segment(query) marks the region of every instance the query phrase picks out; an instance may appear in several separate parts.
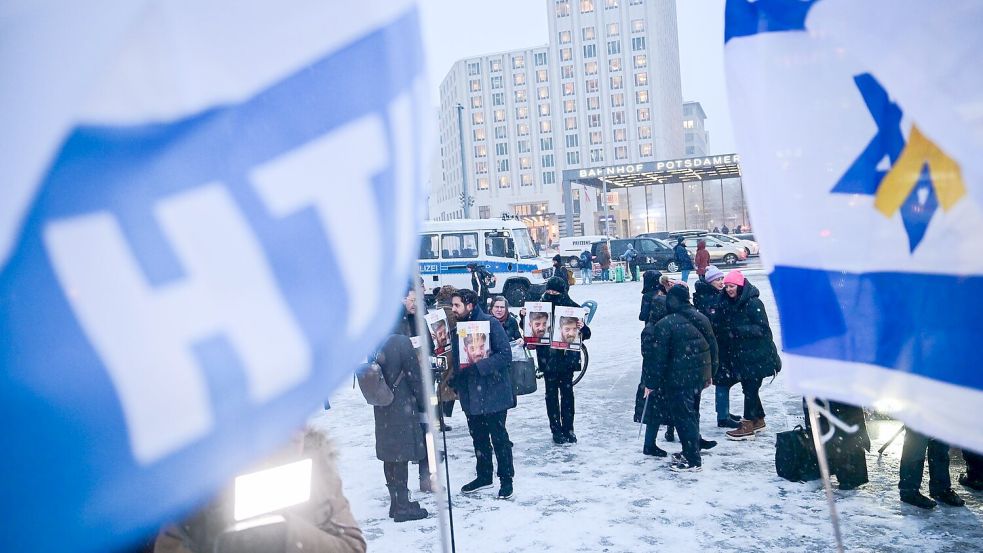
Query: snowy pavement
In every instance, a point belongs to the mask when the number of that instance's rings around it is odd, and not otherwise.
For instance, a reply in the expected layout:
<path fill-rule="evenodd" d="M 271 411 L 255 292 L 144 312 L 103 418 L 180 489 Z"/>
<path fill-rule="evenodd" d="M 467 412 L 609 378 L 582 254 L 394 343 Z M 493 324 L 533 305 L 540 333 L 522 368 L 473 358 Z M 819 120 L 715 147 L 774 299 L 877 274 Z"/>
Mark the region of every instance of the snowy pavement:
<path fill-rule="evenodd" d="M 509 412 L 508 429 L 515 446 L 515 497 L 504 502 L 494 498 L 497 487 L 466 498 L 458 490 L 474 476 L 474 456 L 463 413 L 456 409 L 447 434 L 457 547 L 466 552 L 539 551 L 625 552 L 632 551 L 833 551 L 833 537 L 824 492 L 819 483 L 792 483 L 777 477 L 774 468 L 775 434 L 802 422 L 801 402 L 783 387 L 784 373 L 761 389 L 769 429 L 752 442 L 728 442 L 715 424 L 712 389 L 704 392 L 701 425 L 703 436 L 720 444 L 704 456 L 704 472 L 691 474 L 671 473 L 666 460 L 642 456 L 638 425 L 631 421 L 640 368 L 639 283 L 599 283 L 573 286 L 570 296 L 577 301 L 593 299 L 600 303 L 588 344 L 592 360 L 583 381 L 576 387 L 578 445 L 553 445 L 546 419 L 542 382 L 537 393 L 519 397 L 518 407 Z M 939 507 L 927 512 L 899 503 L 896 485 L 902 438 L 897 439 L 880 460 L 875 452 L 900 426 L 890 421 L 870 424 L 874 452 L 867 455 L 871 482 L 855 491 L 834 491 L 848 551 L 983 551 L 983 494 L 972 495 L 956 482 L 963 460 L 954 453 L 952 471 L 955 490 L 967 500 L 966 508 Z M 380 461 L 375 459 L 372 409 L 352 387 L 343 387 L 331 397 L 332 409 L 312 421 L 330 434 L 341 450 L 340 466 L 346 492 L 372 551 L 439 551 L 437 519 L 397 524 L 387 517 L 388 500 Z M 760 290 L 777 338 L 780 332 L 774 301 L 764 273 L 752 267 L 745 274 Z M 415 491 L 415 467 L 411 467 L 411 491 L 432 513 L 436 510 L 434 498 Z M 733 389 L 731 412 L 741 414 L 740 386 Z M 659 445 L 678 452 L 678 442 L 666 444 L 660 435 Z"/>

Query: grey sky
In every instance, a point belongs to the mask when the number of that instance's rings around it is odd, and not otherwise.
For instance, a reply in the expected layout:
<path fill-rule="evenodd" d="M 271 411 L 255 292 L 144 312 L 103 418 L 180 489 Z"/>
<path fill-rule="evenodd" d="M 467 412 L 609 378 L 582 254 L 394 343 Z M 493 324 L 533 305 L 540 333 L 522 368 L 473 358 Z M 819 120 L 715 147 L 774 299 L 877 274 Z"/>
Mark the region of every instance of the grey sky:
<path fill-rule="evenodd" d="M 429 78 L 431 86 L 432 99 L 436 105 L 439 84 L 455 61 L 470 56 L 546 44 L 548 40 L 547 11 L 548 0 L 497 0 L 493 2 L 473 0 L 419 0 L 423 21 L 424 42 L 427 49 Z M 723 12 L 725 0 L 677 0 L 677 12 L 683 98 L 700 101 L 707 114 L 707 127 L 710 133 L 710 149 L 712 153 L 727 153 L 735 151 L 726 93 L 723 60 Z"/>

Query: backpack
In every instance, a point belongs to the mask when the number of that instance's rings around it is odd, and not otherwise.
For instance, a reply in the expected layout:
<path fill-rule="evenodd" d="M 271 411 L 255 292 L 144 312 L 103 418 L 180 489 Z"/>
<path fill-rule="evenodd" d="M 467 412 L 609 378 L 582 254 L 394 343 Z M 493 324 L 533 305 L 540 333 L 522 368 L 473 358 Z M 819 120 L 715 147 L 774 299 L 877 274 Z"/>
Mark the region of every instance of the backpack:
<path fill-rule="evenodd" d="M 487 271 L 483 271 L 482 278 L 483 283 L 485 287 L 490 289 L 496 287 L 497 279 L 495 275 Z"/>
<path fill-rule="evenodd" d="M 373 360 L 372 362 L 362 364 L 356 371 L 356 375 L 360 391 L 369 405 L 383 407 L 391 405 L 394 399 L 394 393 L 404 378 L 405 374 L 402 370 L 392 387 L 386 382 L 382 368 L 377 361 Z"/>
<path fill-rule="evenodd" d="M 775 464 L 777 474 L 781 477 L 794 482 L 817 480 L 820 476 L 817 455 L 810 433 L 800 425 L 791 430 L 777 433 L 776 438 Z"/>

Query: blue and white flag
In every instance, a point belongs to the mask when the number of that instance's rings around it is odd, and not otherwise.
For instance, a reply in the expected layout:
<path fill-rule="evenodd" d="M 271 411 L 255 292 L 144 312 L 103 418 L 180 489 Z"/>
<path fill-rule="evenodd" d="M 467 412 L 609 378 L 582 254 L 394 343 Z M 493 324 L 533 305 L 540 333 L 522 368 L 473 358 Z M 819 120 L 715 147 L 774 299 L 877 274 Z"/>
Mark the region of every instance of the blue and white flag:
<path fill-rule="evenodd" d="M 895 414 L 913 428 L 957 445 L 983 451 L 983 370 L 979 367 L 983 334 L 983 58 L 979 58 L 983 3 L 971 0 L 936 3 L 913 0 L 728 0 L 726 10 L 726 61 L 731 110 L 744 166 L 744 181 L 755 232 L 762 244 L 780 314 L 787 381 L 797 392 L 874 407 Z"/>
<path fill-rule="evenodd" d="M 428 115 L 418 17 L 413 1 L 328 2 L 311 0 L 283 2 L 97 0 L 93 2 L 37 1 L 12 3 L 0 11 L 0 134 L 0 418 L 3 422 L 0 485 L 0 548 L 6 551 L 106 551 L 146 534 L 206 498 L 238 471 L 283 442 L 390 329 L 415 258 L 416 225 L 422 218 Z"/>

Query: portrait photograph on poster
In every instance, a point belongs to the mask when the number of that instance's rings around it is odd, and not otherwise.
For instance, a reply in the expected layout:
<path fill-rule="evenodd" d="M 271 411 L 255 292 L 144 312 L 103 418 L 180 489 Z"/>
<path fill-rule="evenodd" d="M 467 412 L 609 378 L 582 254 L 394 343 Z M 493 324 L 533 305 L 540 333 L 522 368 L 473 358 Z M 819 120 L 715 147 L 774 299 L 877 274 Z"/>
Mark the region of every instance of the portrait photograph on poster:
<path fill-rule="evenodd" d="M 581 349 L 581 337 L 579 326 L 584 317 L 584 312 L 583 308 L 577 307 L 565 307 L 557 306 L 554 311 L 554 323 L 551 343 L 551 347 L 555 349 L 578 351 Z"/>
<path fill-rule="evenodd" d="M 426 323 L 434 343 L 434 355 L 441 355 L 445 353 L 450 346 L 450 333 L 445 311 L 442 309 L 436 309 L 425 316 Z"/>
<path fill-rule="evenodd" d="M 460 367 L 465 368 L 487 358 L 490 353 L 490 321 L 469 321 L 457 323 L 457 333 L 459 344 Z"/>
<path fill-rule="evenodd" d="M 550 345 L 551 329 L 552 305 L 550 302 L 526 302 L 524 307 L 527 311 L 524 327 L 524 338 L 526 344 L 537 345 Z"/>

